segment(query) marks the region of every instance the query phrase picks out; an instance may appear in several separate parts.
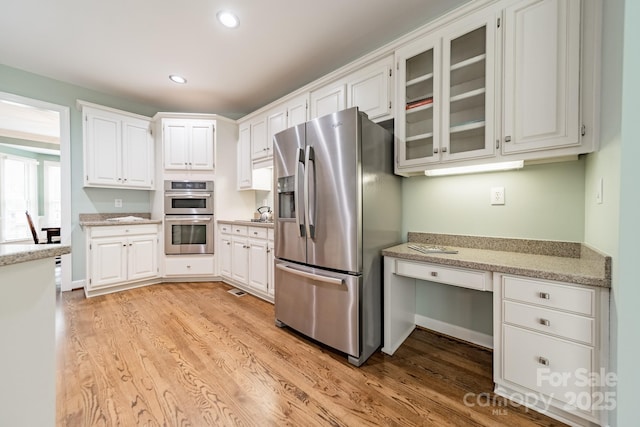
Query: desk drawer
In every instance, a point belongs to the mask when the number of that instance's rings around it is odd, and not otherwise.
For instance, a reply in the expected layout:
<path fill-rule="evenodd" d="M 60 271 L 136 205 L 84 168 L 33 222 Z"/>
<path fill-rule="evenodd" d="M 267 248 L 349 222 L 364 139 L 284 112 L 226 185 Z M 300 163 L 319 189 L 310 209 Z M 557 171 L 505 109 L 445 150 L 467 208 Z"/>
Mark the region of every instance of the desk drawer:
<path fill-rule="evenodd" d="M 192 256 L 179 255 L 175 256 L 167 256 L 165 260 L 165 276 L 213 276 L 214 272 L 214 260 L 213 256 L 204 255 L 202 256 Z"/>
<path fill-rule="evenodd" d="M 397 260 L 395 274 L 408 277 L 473 289 L 480 290 L 492 290 L 492 273 L 489 272 L 441 266 L 435 264 Z"/>
<path fill-rule="evenodd" d="M 581 342 L 586 344 L 593 345 L 595 340 L 594 319 L 586 317 L 563 312 L 519 303 L 510 301 L 503 301 L 503 312 L 504 322 L 564 338 Z"/>
<path fill-rule="evenodd" d="M 569 311 L 590 316 L 594 316 L 594 290 L 586 288 L 572 286 L 524 278 L 508 276 L 503 276 L 502 282 L 503 290 L 503 297 L 506 299 L 557 309 Z"/>
<path fill-rule="evenodd" d="M 588 381 L 583 381 L 575 374 L 578 368 L 587 370 L 584 372 L 593 372 L 593 348 L 536 333 L 508 325 L 503 325 L 503 379 L 547 395 L 566 403 L 570 402 L 575 403 L 572 397 L 579 396 L 584 393 L 591 397 L 591 388 Z M 567 381 L 558 381 L 564 376 Z"/>

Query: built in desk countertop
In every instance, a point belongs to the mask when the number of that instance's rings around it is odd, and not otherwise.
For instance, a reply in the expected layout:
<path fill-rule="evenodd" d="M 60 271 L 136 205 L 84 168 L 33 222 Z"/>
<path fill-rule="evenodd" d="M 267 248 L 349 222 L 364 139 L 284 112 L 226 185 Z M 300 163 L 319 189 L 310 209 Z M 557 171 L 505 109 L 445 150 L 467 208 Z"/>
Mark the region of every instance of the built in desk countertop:
<path fill-rule="evenodd" d="M 119 226 L 153 224 L 162 224 L 162 219 L 150 219 L 150 213 L 111 213 L 109 214 L 79 214 L 80 225 L 83 227 Z M 134 220 L 128 221 L 114 220 L 114 218 L 130 217 L 128 216 L 143 218 L 140 220 Z"/>
<path fill-rule="evenodd" d="M 584 244 L 579 243 L 464 236 L 434 234 L 429 233 L 409 233 L 409 242 L 382 250 L 382 256 L 487 271 L 524 276 L 535 278 L 559 281 L 580 285 L 611 288 L 611 257 L 604 255 Z M 425 254 L 409 248 L 410 243 L 438 246 L 444 246 L 448 249 L 458 250 L 457 254 L 432 253 Z"/>

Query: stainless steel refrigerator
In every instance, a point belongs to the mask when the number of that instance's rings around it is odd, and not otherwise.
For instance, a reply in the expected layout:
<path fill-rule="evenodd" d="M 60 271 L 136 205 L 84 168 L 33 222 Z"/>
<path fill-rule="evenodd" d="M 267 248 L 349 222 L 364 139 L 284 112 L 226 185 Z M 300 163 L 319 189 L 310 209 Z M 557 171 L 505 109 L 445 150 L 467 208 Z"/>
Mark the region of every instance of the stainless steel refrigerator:
<path fill-rule="evenodd" d="M 277 190 L 275 208 L 275 313 L 277 326 L 287 326 L 346 354 L 350 363 L 360 367 L 382 344 L 382 270 L 381 249 L 401 242 L 401 179 L 393 174 L 394 151 L 392 137 L 384 128 L 372 122 L 356 108 L 349 108 L 282 131 L 274 136 L 274 179 Z"/>

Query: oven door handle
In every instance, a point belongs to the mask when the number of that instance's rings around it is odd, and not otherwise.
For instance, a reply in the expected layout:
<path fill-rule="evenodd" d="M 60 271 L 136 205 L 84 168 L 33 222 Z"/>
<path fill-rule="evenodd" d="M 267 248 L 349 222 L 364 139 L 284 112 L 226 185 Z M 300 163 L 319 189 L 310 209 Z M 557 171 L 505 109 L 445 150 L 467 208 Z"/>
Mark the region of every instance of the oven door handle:
<path fill-rule="evenodd" d="M 166 192 L 165 197 L 176 197 L 197 198 L 205 198 L 212 197 L 210 193 L 195 194 L 189 193 L 167 193 Z"/>
<path fill-rule="evenodd" d="M 209 222 L 213 219 L 209 218 L 199 218 L 195 219 L 185 218 L 165 218 L 165 221 L 172 222 L 186 222 L 190 223 L 205 222 Z"/>

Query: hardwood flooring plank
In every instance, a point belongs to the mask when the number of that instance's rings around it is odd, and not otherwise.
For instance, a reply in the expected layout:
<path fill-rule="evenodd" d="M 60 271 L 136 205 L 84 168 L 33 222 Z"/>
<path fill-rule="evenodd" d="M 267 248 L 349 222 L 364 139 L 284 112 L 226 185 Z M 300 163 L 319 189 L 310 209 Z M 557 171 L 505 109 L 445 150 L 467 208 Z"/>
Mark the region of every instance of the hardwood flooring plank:
<path fill-rule="evenodd" d="M 505 412 L 496 411 L 496 406 L 464 405 L 464 398 L 468 393 L 507 404 L 492 393 L 491 352 L 425 330 L 416 330 L 393 357 L 377 352 L 360 369 L 350 365 L 345 356 L 288 329 L 274 326 L 274 306 L 250 295 L 238 297 L 228 293 L 229 286 L 218 282 L 200 283 L 188 282 L 156 285 L 88 299 L 79 291 L 62 293 L 58 299 L 57 398 L 57 426 L 93 426 L 448 426 L 558 426 L 562 424 L 540 414 L 507 405 Z"/>

